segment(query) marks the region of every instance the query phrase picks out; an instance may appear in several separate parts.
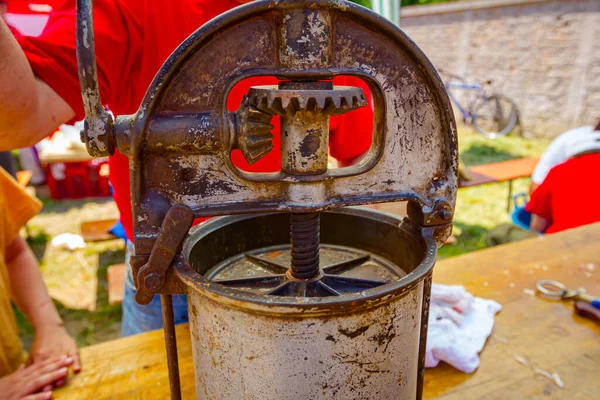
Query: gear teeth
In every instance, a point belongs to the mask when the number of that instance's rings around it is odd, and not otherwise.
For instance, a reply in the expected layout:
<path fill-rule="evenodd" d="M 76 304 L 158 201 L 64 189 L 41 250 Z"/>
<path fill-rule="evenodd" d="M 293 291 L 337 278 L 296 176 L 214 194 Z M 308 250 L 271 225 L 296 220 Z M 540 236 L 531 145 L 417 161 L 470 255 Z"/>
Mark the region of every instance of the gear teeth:
<path fill-rule="evenodd" d="M 290 106 L 291 100 L 292 99 L 286 98 L 281 98 L 281 105 L 284 110 L 288 108 Z"/>
<path fill-rule="evenodd" d="M 274 88 L 254 88 L 249 98 L 250 105 L 255 108 L 257 112 L 270 115 L 281 115 L 292 116 L 299 111 L 306 112 L 319 112 L 331 115 L 338 115 L 363 106 L 368 104 L 362 91 L 357 88 L 341 88 L 323 92 L 323 95 L 312 93 L 307 93 L 295 97 L 286 92 L 279 94 L 275 86 Z M 263 117 L 263 122 L 270 122 Z"/>
<path fill-rule="evenodd" d="M 272 118 L 272 115 L 262 111 L 260 109 L 256 108 L 253 106 L 249 107 L 248 120 L 252 123 L 256 122 L 261 124 L 264 126 L 265 124 L 269 124 Z"/>
<path fill-rule="evenodd" d="M 306 110 L 308 103 L 308 99 L 304 97 L 299 97 L 297 98 L 299 110 Z"/>
<path fill-rule="evenodd" d="M 247 143 L 249 147 L 253 147 L 270 143 L 270 141 L 274 139 L 273 135 L 269 133 L 270 134 L 256 135 L 251 135 L 246 138 Z"/>
<path fill-rule="evenodd" d="M 316 104 L 316 108 L 321 109 L 325 109 L 325 107 L 327 99 L 322 97 L 314 99 Z"/>
<path fill-rule="evenodd" d="M 245 155 L 245 158 L 249 165 L 253 164 L 267 154 L 273 149 L 273 145 L 269 144 L 268 146 L 263 146 L 259 148 L 253 149 L 249 149 Z"/>
<path fill-rule="evenodd" d="M 352 104 L 352 100 L 348 101 L 349 100 L 348 97 L 343 96 L 345 97 L 341 97 L 341 108 L 349 109 L 349 103 L 350 105 Z"/>
<path fill-rule="evenodd" d="M 331 99 L 333 103 L 336 108 L 340 108 L 341 106 L 341 98 L 339 97 L 332 97 Z"/>
<path fill-rule="evenodd" d="M 266 97 L 263 99 L 265 104 L 268 109 L 273 109 L 274 105 L 274 103 L 279 99 L 274 97 L 272 98 L 266 98 Z"/>
<path fill-rule="evenodd" d="M 265 135 L 269 133 L 274 127 L 272 124 L 249 120 L 246 125 L 245 128 L 249 133 L 256 135 Z"/>

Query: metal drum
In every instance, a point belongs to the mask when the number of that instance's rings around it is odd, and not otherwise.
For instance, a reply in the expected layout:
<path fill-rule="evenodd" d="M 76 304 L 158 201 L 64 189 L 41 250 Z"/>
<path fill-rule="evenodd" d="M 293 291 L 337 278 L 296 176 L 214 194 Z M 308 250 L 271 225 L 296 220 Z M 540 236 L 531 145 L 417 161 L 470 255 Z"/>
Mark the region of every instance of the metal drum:
<path fill-rule="evenodd" d="M 289 215 L 283 214 L 225 217 L 208 222 L 195 229 L 184 244 L 183 255 L 186 261 L 176 272 L 187 285 L 187 289 L 198 399 L 259 399 L 263 400 L 330 399 L 416 399 L 423 366 L 428 300 L 424 299 L 424 287 L 429 285 L 436 252 L 435 242 L 422 236 L 420 228 L 408 219 L 362 208 L 321 213 L 321 275 L 318 284 L 296 293 L 282 288 L 290 263 Z"/>

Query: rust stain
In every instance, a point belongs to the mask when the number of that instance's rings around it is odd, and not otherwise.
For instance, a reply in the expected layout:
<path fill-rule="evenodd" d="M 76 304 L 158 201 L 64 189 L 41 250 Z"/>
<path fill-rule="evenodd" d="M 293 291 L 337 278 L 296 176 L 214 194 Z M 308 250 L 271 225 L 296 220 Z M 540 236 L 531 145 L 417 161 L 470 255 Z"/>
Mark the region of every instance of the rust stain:
<path fill-rule="evenodd" d="M 369 326 L 363 326 L 353 331 L 345 329 L 340 328 L 339 327 L 338 332 L 343 335 L 350 338 L 355 338 L 365 333 L 369 328 Z"/>
<path fill-rule="evenodd" d="M 306 137 L 302 141 L 299 149 L 302 156 L 306 158 L 318 158 L 317 153 L 321 145 L 322 129 L 308 129 L 306 132 Z"/>

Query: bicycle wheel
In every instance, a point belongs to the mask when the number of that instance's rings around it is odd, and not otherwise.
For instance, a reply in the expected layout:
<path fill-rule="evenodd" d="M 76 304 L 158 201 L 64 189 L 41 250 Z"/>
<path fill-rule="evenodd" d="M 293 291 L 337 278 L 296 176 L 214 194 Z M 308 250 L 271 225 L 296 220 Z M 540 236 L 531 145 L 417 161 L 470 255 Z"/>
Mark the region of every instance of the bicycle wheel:
<path fill-rule="evenodd" d="M 504 136 L 511 132 L 518 122 L 518 116 L 515 104 L 509 99 L 503 96 L 495 95 L 488 97 L 482 96 L 476 101 L 472 110 L 474 128 L 480 134 L 491 139 Z"/>

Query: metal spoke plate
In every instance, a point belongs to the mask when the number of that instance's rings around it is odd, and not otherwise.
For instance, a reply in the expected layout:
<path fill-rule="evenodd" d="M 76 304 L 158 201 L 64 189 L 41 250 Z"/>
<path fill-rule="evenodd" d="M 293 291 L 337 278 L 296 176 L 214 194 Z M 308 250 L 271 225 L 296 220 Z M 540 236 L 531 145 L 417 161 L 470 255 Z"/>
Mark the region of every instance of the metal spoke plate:
<path fill-rule="evenodd" d="M 290 266 L 290 245 L 280 245 L 261 248 L 234 256 L 220 263 L 205 274 L 207 278 L 222 285 L 258 294 L 285 296 L 311 297 L 342 296 L 346 293 L 354 293 L 359 292 L 401 279 L 407 274 L 396 265 L 381 257 L 365 251 L 343 246 L 320 244 L 320 266 L 323 274 L 319 279 L 308 281 L 288 280 L 286 273 Z"/>

